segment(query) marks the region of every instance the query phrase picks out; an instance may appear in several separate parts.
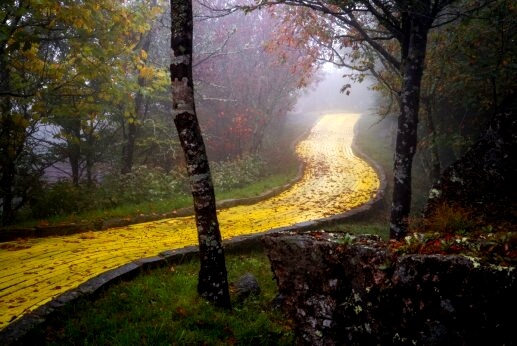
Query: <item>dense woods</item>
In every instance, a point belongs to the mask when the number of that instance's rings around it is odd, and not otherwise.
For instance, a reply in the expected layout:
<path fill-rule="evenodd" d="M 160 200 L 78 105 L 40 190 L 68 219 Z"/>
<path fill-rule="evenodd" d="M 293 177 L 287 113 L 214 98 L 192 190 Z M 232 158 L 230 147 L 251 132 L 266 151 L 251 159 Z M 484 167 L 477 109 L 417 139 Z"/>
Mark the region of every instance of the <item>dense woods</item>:
<path fill-rule="evenodd" d="M 333 2 L 279 1 L 251 4 L 214 0 L 193 3 L 195 20 L 193 58 L 196 106 L 209 157 L 216 167 L 246 167 L 244 176 L 253 178 L 270 169 L 282 150 L 278 143 L 284 117 L 296 102 L 300 88 L 309 85 L 320 62 L 327 61 L 356 71 L 350 76 L 354 81 L 374 80 L 379 104 L 378 114 L 390 118 L 396 115 L 408 133 L 400 132 L 394 170 L 396 174 L 391 234 L 396 238 L 404 234 L 410 209 L 413 161 L 424 169 L 427 177 L 418 177 L 416 184 L 431 184 L 442 170 L 461 155 L 480 134 L 490 118 L 515 96 L 515 7 L 511 1 L 417 1 L 406 3 L 375 1 Z M 186 194 L 186 182 L 179 142 L 170 115 L 171 104 L 168 72 L 170 20 L 168 2 L 154 0 L 77 2 L 13 1 L 1 3 L 0 56 L 1 131 L 0 136 L 0 190 L 2 205 L 2 223 L 6 225 L 28 218 L 42 219 L 59 214 L 75 213 L 93 207 L 108 208 L 124 204 L 164 198 L 171 192 Z M 344 79 L 343 92 L 353 97 L 353 85 Z M 413 75 L 412 59 L 416 59 L 420 76 Z M 412 47 L 415 37 L 421 39 L 420 46 Z"/>
<path fill-rule="evenodd" d="M 120 2 L 104 1 L 88 2 L 66 1 L 60 4 L 50 1 L 10 1 L 2 3 L 1 54 L 1 173 L 2 224 L 6 225 L 24 218 L 45 218 L 58 214 L 75 213 L 93 207 L 104 208 L 156 198 L 165 198 L 170 192 L 186 193 L 183 157 L 171 116 L 170 84 L 168 75 L 170 30 L 170 8 L 167 2 L 154 0 Z M 265 151 L 277 148 L 268 129 L 279 129 L 286 113 L 295 103 L 298 87 L 306 83 L 312 71 L 312 64 L 301 71 L 295 67 L 304 50 L 289 49 L 271 50 L 266 46 L 273 37 L 270 28 L 276 20 L 265 13 L 212 18 L 205 6 L 194 3 L 196 28 L 194 40 L 194 72 L 197 106 L 210 157 L 215 161 L 235 161 L 237 166 L 250 167 L 242 179 L 250 180 L 265 172 Z"/>
<path fill-rule="evenodd" d="M 389 1 L 376 0 L 358 1 L 264 0 L 243 7 L 247 10 L 284 5 L 289 6 L 279 38 L 295 42 L 306 47 L 320 46 L 315 54 L 321 59 L 358 71 L 354 78 L 360 81 L 371 75 L 377 82 L 375 88 L 383 92 L 388 104 L 387 114 L 393 112 L 398 119 L 393 170 L 393 190 L 390 223 L 390 236 L 401 240 L 408 232 L 412 195 L 412 173 L 414 157 L 418 146 L 425 142 L 419 140 L 419 122 L 425 124 L 428 155 L 427 169 L 431 179 L 437 179 L 441 169 L 435 122 L 436 115 L 447 124 L 441 128 L 443 134 L 461 143 L 466 138 L 477 136 L 478 125 L 465 131 L 465 115 L 476 119 L 473 123 L 481 124 L 500 110 L 500 104 L 513 94 L 515 85 L 500 85 L 513 82 L 515 69 L 510 62 L 514 57 L 515 44 L 510 36 L 515 27 L 515 6 L 506 1 Z M 452 109 L 462 121 L 452 129 L 447 115 Z M 482 90 L 475 101 L 466 95 L 463 99 L 464 88 L 469 86 L 473 88 L 465 94 Z M 492 41 L 483 45 L 483 51 L 476 50 L 484 40 L 479 36 L 494 37 Z M 349 92 L 350 84 L 344 84 L 343 91 Z"/>

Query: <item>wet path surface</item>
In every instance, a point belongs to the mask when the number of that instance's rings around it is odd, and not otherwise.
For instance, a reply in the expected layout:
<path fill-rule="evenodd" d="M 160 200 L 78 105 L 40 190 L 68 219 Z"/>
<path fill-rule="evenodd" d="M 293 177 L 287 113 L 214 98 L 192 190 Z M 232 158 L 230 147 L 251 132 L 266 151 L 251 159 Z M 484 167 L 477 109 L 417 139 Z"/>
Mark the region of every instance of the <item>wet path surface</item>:
<path fill-rule="evenodd" d="M 24 314 L 46 303 L 56 296 L 104 272 L 141 258 L 155 256 L 163 251 L 197 244 L 197 236 L 193 217 L 181 217 L 139 224 L 96 232 L 89 232 L 62 237 L 38 238 L 0 244 L 0 330 Z M 306 169 L 302 179 L 287 190 L 276 196 L 252 205 L 238 206 L 218 211 L 221 230 L 224 239 L 246 234 L 256 233 L 342 213 L 363 204 L 373 197 L 379 187 L 379 180 L 373 169 L 365 162 L 354 155 L 351 148 L 354 126 L 360 116 L 356 114 L 333 114 L 322 117 L 313 128 L 308 137 L 297 146 L 297 153 L 306 163 Z"/>

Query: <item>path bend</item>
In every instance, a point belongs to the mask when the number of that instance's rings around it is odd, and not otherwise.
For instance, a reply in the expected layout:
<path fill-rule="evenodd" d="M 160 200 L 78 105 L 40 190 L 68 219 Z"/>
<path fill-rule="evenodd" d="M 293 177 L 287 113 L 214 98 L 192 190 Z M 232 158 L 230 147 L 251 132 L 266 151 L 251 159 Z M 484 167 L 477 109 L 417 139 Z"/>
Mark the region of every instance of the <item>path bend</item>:
<path fill-rule="evenodd" d="M 138 259 L 155 256 L 163 251 L 195 245 L 197 241 L 194 218 L 190 216 L 167 219 L 105 230 L 100 232 L 89 232 L 66 236 L 28 239 L 4 243 L 0 249 L 0 330 L 25 314 L 48 302 L 59 295 L 102 273 Z M 244 205 L 218 210 L 218 216 L 223 239 L 255 233 L 339 214 L 364 204 L 378 193 L 380 182 L 374 170 L 364 161 L 354 155 L 351 149 L 355 125 L 360 114 L 330 114 L 322 117 L 312 129 L 308 137 L 297 145 L 296 150 L 306 165 L 302 179 L 278 195 L 252 205 Z"/>

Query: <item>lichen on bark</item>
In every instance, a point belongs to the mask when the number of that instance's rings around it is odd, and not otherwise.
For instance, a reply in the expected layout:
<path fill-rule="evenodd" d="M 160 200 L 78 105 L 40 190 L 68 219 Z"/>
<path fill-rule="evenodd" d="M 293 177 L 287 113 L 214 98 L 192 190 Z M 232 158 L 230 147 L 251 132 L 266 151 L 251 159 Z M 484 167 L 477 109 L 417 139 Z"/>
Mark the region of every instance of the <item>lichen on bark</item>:
<path fill-rule="evenodd" d="M 224 254 L 217 216 L 215 196 L 205 147 L 195 109 L 192 75 L 192 40 L 193 34 L 192 5 L 190 0 L 171 0 L 171 48 L 172 54 L 170 67 L 172 91 L 172 113 L 174 117 L 174 121 L 185 157 L 193 199 L 196 224 L 198 234 L 200 266 L 198 282 L 198 293 L 216 305 L 226 308 L 231 308 Z"/>

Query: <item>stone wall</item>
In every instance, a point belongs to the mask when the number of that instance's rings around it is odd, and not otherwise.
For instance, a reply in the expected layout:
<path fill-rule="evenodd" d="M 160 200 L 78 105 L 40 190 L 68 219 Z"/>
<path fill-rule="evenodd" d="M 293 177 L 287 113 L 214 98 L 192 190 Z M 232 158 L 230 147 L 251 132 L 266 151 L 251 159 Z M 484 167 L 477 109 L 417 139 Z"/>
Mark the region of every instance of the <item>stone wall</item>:
<path fill-rule="evenodd" d="M 294 321 L 299 345 L 511 345 L 515 344 L 516 282 L 514 269 L 483 265 L 464 256 L 416 255 L 396 256 L 388 251 L 385 243 L 375 236 L 359 236 L 355 237 L 319 232 L 307 234 L 276 234 L 265 236 L 264 241 L 279 288 L 283 308 Z"/>

